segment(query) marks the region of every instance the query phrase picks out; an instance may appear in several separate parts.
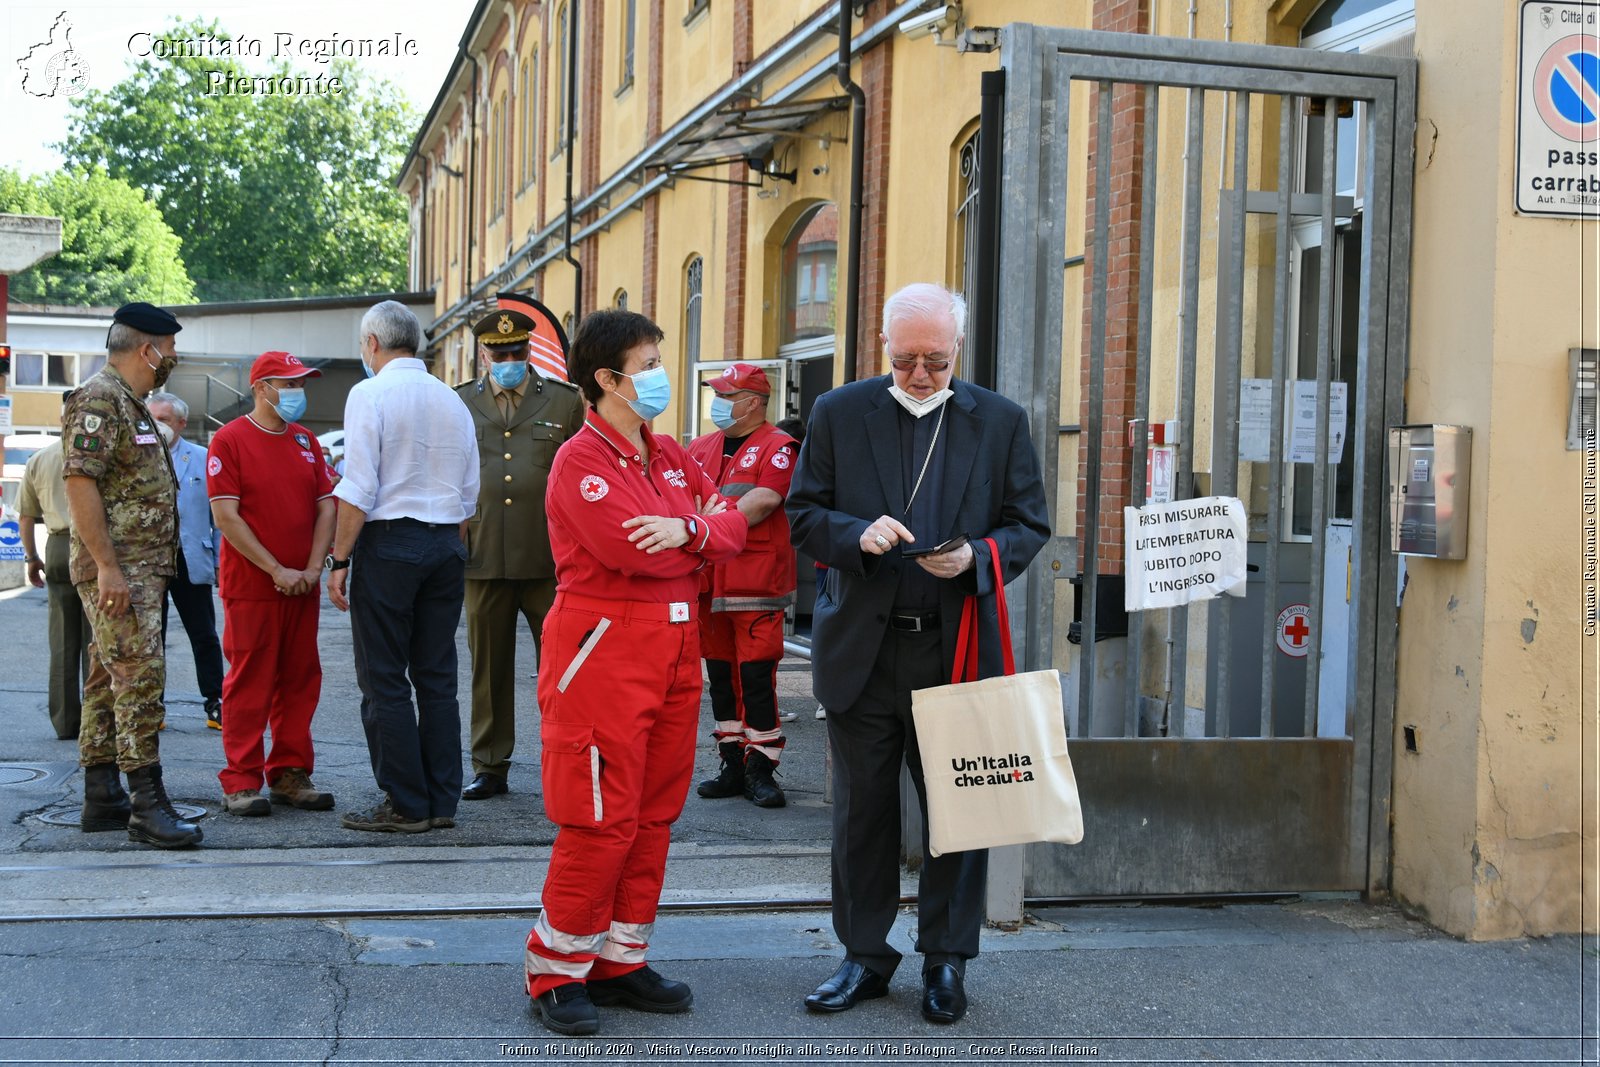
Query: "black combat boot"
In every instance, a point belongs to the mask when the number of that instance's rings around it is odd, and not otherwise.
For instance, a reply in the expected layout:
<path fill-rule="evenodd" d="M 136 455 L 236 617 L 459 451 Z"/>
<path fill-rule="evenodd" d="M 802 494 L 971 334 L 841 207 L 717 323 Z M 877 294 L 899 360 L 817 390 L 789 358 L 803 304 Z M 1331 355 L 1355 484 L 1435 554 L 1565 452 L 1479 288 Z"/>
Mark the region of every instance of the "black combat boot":
<path fill-rule="evenodd" d="M 745 761 L 743 795 L 758 806 L 765 808 L 780 808 L 786 806 L 786 796 L 772 778 L 776 765 L 759 750 L 751 749 Z"/>
<path fill-rule="evenodd" d="M 700 783 L 697 789 L 698 796 L 714 799 L 740 796 L 746 791 L 745 770 L 741 744 L 737 741 L 727 741 L 719 743 L 721 766 L 717 776 Z"/>
<path fill-rule="evenodd" d="M 118 769 L 115 763 L 107 763 L 84 767 L 84 800 L 80 820 L 80 829 L 85 832 L 124 830 L 128 827 L 131 811 L 129 799 L 122 786 Z"/>
<path fill-rule="evenodd" d="M 132 797 L 132 813 L 128 826 L 129 840 L 150 844 L 159 848 L 182 848 L 198 844 L 204 835 L 198 826 L 180 818 L 165 793 L 160 764 L 152 764 L 127 773 Z"/>

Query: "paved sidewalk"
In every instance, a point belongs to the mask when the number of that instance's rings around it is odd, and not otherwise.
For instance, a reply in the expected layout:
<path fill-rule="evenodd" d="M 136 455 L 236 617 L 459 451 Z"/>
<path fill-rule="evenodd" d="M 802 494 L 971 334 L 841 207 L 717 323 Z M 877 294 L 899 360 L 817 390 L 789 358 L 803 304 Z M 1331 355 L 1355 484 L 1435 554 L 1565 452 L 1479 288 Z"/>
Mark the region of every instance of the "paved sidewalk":
<path fill-rule="evenodd" d="M 48 822 L 82 794 L 74 744 L 54 740 L 44 708 L 44 593 L 0 594 L 0 633 L 8 634 L 0 696 L 0 919 L 0 1062 L 357 1063 L 643 1062 L 840 1063 L 947 1061 L 981 1063 L 1596 1062 L 1596 941 L 1567 937 L 1481 945 L 1453 940 L 1390 909 L 1343 897 L 1217 906 L 1090 906 L 1036 910 L 1019 932 L 989 931 L 968 975 L 973 1009 L 958 1026 L 937 1028 L 919 1017 L 917 959 L 909 955 L 888 996 L 836 1017 L 807 1014 L 800 1001 L 839 958 L 827 910 L 829 810 L 822 797 L 824 723 L 813 719 L 807 665 L 787 662 L 780 674 L 780 706 L 796 712 L 781 776 L 791 804 L 777 812 L 690 796 L 674 836 L 654 957 L 660 969 L 695 986 L 695 1010 L 676 1017 L 607 1010 L 595 1041 L 558 1040 L 530 1016 L 520 982 L 522 945 L 533 916 L 554 829 L 541 815 L 531 641 L 523 645 L 525 688 L 510 795 L 462 806 L 458 829 L 389 837 L 343 831 L 337 815 L 377 799 L 358 720 L 347 617 L 323 607 L 324 694 L 314 726 L 318 783 L 340 799 L 332 814 L 279 810 L 264 820 L 219 816 L 220 737 L 204 727 L 187 641 L 174 618 L 163 764 L 174 799 L 205 809 L 203 849 L 169 854 Z M 903 912 L 895 942 L 910 953 L 915 918 Z M 696 778 L 714 771 L 709 738 L 700 749 Z M 458 635 L 462 693 L 468 692 L 464 627 Z"/>

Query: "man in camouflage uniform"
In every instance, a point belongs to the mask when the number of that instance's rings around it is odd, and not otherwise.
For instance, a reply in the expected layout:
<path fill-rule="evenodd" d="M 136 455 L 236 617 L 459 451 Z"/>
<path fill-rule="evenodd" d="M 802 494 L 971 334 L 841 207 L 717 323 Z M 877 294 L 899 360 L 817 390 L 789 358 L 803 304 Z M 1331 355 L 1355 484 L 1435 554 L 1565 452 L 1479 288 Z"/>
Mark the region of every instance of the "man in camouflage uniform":
<path fill-rule="evenodd" d="M 162 783 L 157 732 L 163 720 L 165 666 L 160 617 L 168 580 L 176 570 L 176 480 L 168 452 L 141 397 L 165 383 L 177 361 L 174 336 L 181 328 L 172 314 L 142 302 L 119 307 L 107 338 L 108 364 L 75 392 L 63 418 L 64 473 L 71 516 L 70 576 L 80 595 L 92 632 L 90 675 L 84 687 L 79 746 L 85 773 L 85 799 L 81 825 L 84 832 L 127 828 L 129 839 L 165 848 L 187 847 L 201 840 L 201 829 L 177 816 Z M 132 805 L 118 778 L 118 769 L 127 773 Z"/>

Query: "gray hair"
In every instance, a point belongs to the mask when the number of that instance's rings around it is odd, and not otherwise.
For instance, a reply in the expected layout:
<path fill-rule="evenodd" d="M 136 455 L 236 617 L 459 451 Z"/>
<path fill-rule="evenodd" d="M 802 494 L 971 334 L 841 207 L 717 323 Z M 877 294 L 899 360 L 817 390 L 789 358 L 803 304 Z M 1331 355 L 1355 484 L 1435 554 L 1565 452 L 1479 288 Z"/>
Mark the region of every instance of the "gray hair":
<path fill-rule="evenodd" d="M 959 343 L 964 339 L 967 315 L 966 303 L 962 295 L 937 284 L 920 282 L 906 285 L 891 295 L 884 303 L 882 330 L 886 336 L 895 322 L 910 319 L 948 315 L 953 319 L 955 327 L 955 340 Z"/>
<path fill-rule="evenodd" d="M 109 354 L 118 355 L 136 350 L 145 344 L 157 344 L 159 339 L 124 323 L 117 322 L 112 324 L 108 332 L 106 345 Z"/>
<path fill-rule="evenodd" d="M 174 393 L 163 391 L 159 391 L 150 393 L 145 402 L 147 407 L 156 403 L 163 403 L 171 406 L 178 417 L 182 421 L 187 422 L 189 417 L 189 407 L 185 401 Z"/>
<path fill-rule="evenodd" d="M 420 351 L 423 341 L 421 324 L 414 313 L 404 305 L 394 300 L 386 300 L 375 305 L 366 312 L 361 320 L 359 337 L 363 342 L 368 335 L 374 337 L 380 350 L 394 350 L 410 352 L 414 355 Z"/>

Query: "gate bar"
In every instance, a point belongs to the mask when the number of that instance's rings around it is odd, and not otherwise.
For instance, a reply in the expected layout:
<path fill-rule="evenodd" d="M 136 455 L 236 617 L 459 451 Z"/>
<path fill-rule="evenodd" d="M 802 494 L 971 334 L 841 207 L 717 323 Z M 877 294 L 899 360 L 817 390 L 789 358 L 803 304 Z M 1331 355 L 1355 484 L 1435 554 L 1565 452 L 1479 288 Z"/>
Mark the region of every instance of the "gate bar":
<path fill-rule="evenodd" d="M 1179 405 L 1179 450 L 1174 492 L 1175 500 L 1191 499 L 1193 490 L 1193 446 L 1197 347 L 1202 179 L 1204 132 L 1204 90 L 1189 89 L 1188 94 L 1188 115 L 1182 260 L 1184 279 L 1181 301 L 1183 323 L 1180 344 L 1181 378 Z M 1174 718 L 1169 702 L 1169 736 L 1183 737 L 1187 703 L 1188 606 L 1171 608 L 1169 618 L 1172 631 L 1172 695 L 1178 712 Z"/>
<path fill-rule="evenodd" d="M 1131 497 L 1135 507 L 1142 507 L 1147 501 L 1145 490 L 1147 449 L 1144 437 L 1149 428 L 1150 384 L 1152 345 L 1153 289 L 1158 140 L 1159 88 L 1152 82 L 1144 87 L 1144 133 L 1143 154 L 1140 167 L 1142 183 L 1139 275 L 1140 283 L 1136 369 L 1134 425 L 1138 428 L 1131 457 L 1132 477 Z M 1136 613 L 1130 623 L 1130 637 L 1128 649 L 1128 703 L 1125 715 L 1124 737 L 1139 737 L 1139 716 L 1142 682 L 1142 659 L 1145 631 L 1142 613 Z"/>
<path fill-rule="evenodd" d="M 1276 738 L 1273 676 L 1276 663 L 1275 615 L 1270 609 L 1277 604 L 1283 518 L 1282 495 L 1284 479 L 1283 435 L 1285 410 L 1289 403 L 1287 354 L 1289 314 L 1294 297 L 1291 275 L 1292 255 L 1291 206 L 1296 183 L 1294 150 L 1297 140 L 1294 124 L 1303 97 L 1291 95 L 1278 98 L 1280 103 L 1275 290 L 1272 353 L 1272 398 L 1269 432 L 1269 514 L 1267 528 L 1261 660 L 1261 694 L 1260 733 L 1263 738 Z"/>
<path fill-rule="evenodd" d="M 1158 84 L 1219 91 L 1272 93 L 1281 89 L 1281 72 L 1176 61 L 1166 63 L 1157 72 L 1141 62 L 1107 56 L 1071 53 L 1071 78 L 1091 81 L 1108 80 L 1132 84 Z M 1303 93 L 1313 96 L 1332 95 L 1348 99 L 1375 99 L 1376 88 L 1371 78 L 1306 72 L 1296 72 Z"/>
<path fill-rule="evenodd" d="M 1212 495 L 1237 496 L 1238 480 L 1239 387 L 1243 356 L 1244 255 L 1248 214 L 1244 207 L 1248 175 L 1251 93 L 1242 91 L 1235 96 L 1233 182 L 1229 234 L 1226 243 L 1219 238 L 1217 282 L 1222 335 L 1214 359 L 1213 373 L 1219 402 L 1213 418 Z M 1215 692 L 1207 694 L 1208 719 L 1214 723 L 1209 736 L 1231 737 L 1231 598 L 1219 595 L 1210 601 L 1207 654 L 1217 665 Z M 1223 299 L 1230 289 L 1232 299 Z"/>
<path fill-rule="evenodd" d="M 1320 658 L 1324 575 L 1326 560 L 1326 503 L 1328 472 L 1327 452 L 1329 435 L 1332 356 L 1334 327 L 1333 312 L 1337 265 L 1337 235 L 1334 228 L 1334 201 L 1337 155 L 1337 98 L 1327 97 L 1324 102 L 1321 244 L 1321 269 L 1318 317 L 1317 374 L 1311 529 L 1312 556 L 1310 576 L 1310 629 L 1304 711 L 1304 736 L 1316 737 L 1320 681 Z"/>
<path fill-rule="evenodd" d="M 1112 125 L 1112 82 L 1098 82 L 1098 113 L 1096 131 L 1095 223 L 1091 294 L 1091 335 L 1088 376 L 1088 405 L 1086 428 L 1089 444 L 1085 478 L 1085 513 L 1079 525 L 1083 557 L 1081 596 L 1082 609 L 1079 684 L 1078 737 L 1090 737 L 1097 636 L 1099 536 L 1103 418 L 1108 269 L 1110 249 Z"/>

